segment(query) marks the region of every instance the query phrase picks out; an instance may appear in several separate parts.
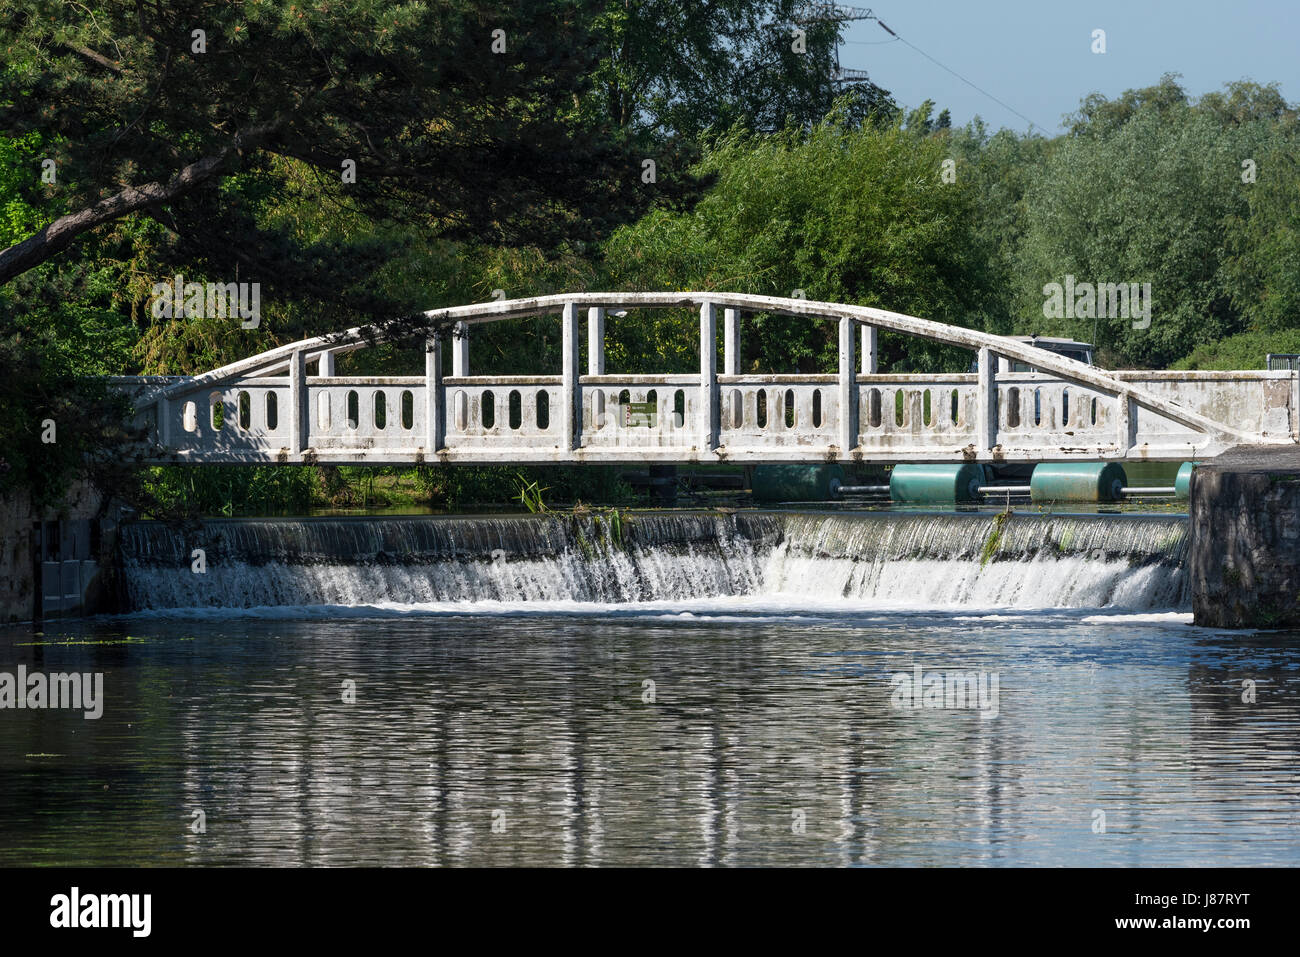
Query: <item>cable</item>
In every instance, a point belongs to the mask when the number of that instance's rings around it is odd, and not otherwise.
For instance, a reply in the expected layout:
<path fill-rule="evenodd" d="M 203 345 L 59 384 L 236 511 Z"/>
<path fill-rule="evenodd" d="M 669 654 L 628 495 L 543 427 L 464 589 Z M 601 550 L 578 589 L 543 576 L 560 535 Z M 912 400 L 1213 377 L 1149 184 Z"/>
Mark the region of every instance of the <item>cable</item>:
<path fill-rule="evenodd" d="M 983 89 L 934 58 L 906 39 L 899 36 L 882 21 L 877 18 L 877 23 L 887 32 L 938 66 L 964 82 L 971 87 L 1028 123 L 1031 129 L 1037 126 L 1041 131 L 1046 129 L 990 93 Z M 889 43 L 894 41 L 880 41 L 884 43 Z"/>

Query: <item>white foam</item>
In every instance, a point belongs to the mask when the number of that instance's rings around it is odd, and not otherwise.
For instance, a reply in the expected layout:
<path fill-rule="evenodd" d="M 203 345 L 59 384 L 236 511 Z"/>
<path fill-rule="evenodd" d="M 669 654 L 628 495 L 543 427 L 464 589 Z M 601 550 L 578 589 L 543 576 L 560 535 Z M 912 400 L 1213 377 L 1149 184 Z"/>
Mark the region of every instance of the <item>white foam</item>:
<path fill-rule="evenodd" d="M 918 614 L 940 614 L 957 621 L 1005 621 L 1065 610 L 1078 620 L 1186 625 L 1185 575 L 1177 555 L 1169 552 L 1182 538 L 1180 524 L 1029 519 L 1009 526 L 1019 538 L 988 562 L 979 553 L 991 523 L 939 516 L 863 520 L 833 516 L 794 516 L 778 546 L 757 544 L 721 518 L 696 519 L 705 535 L 664 544 L 612 545 L 608 533 L 592 538 L 557 527 L 528 525 L 521 545 L 552 553 L 492 561 L 475 558 L 456 542 L 456 525 L 438 526 L 437 533 L 451 543 L 428 541 L 431 530 L 412 521 L 385 561 L 293 560 L 301 535 L 341 556 L 378 546 L 357 527 L 347 526 L 333 542 L 333 528 L 289 522 L 228 530 L 234 545 L 209 562 L 206 575 L 191 574 L 183 545 L 156 528 L 138 533 L 137 552 L 128 553 L 124 569 L 133 606 L 145 614 L 197 617 L 383 617 L 429 615 L 547 615 L 636 617 L 666 621 L 846 620 L 867 622 Z M 464 527 L 490 543 L 517 529 L 513 523 L 464 519 Z M 410 558 L 392 558 L 399 545 Z"/>

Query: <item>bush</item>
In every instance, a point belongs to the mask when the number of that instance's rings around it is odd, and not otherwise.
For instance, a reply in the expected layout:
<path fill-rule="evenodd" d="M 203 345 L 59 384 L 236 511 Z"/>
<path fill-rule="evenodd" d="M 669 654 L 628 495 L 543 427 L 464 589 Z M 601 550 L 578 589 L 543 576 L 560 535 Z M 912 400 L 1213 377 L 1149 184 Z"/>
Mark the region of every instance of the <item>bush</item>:
<path fill-rule="evenodd" d="M 1247 332 L 1199 346 L 1188 355 L 1172 364 L 1171 368 L 1190 370 L 1237 370 L 1262 369 L 1266 367 L 1266 357 L 1268 353 L 1291 353 L 1300 354 L 1300 330 L 1292 329 L 1275 332 Z"/>

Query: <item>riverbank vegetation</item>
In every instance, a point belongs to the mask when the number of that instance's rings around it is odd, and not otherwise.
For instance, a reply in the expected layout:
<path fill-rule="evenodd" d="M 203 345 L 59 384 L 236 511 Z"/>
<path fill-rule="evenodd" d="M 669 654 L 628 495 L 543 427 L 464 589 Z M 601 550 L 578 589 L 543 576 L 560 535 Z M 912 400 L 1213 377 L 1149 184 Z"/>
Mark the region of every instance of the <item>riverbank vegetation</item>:
<path fill-rule="evenodd" d="M 958 129 L 931 102 L 909 112 L 873 82 L 838 92 L 830 81 L 836 25 L 814 24 L 804 54 L 791 52 L 785 0 L 721 0 L 665 30 L 652 3 L 638 17 L 613 0 L 526 4 L 500 24 L 461 0 L 423 6 L 375 0 L 297 6 L 281 0 L 215 6 L 191 0 L 166 5 L 167 22 L 146 22 L 129 3 L 95 2 L 74 15 L 50 0 L 18 0 L 0 32 L 0 431 L 0 494 L 21 486 L 52 495 L 83 461 L 111 461 L 120 492 L 144 509 L 234 513 L 318 507 L 469 507 L 517 500 L 521 487 L 548 487 L 547 501 L 625 501 L 632 493 L 616 469 L 242 467 L 138 470 L 111 459 L 118 433 L 95 375 L 194 373 L 310 335 L 469 302 L 579 290 L 694 289 L 792 296 L 870 305 L 1003 334 L 1063 335 L 1097 343 L 1099 363 L 1113 367 L 1262 368 L 1266 352 L 1300 352 L 1300 120 L 1275 86 L 1240 80 L 1197 99 L 1171 75 L 1112 99 L 1088 94 L 1057 137 L 990 129 L 979 119 Z M 607 367 L 618 371 L 689 372 L 697 366 L 695 316 L 682 310 L 608 317 Z M 741 359 L 745 371 L 834 371 L 834 327 L 761 315 L 746 318 Z M 552 372 L 560 367 L 558 322 L 543 318 L 476 329 L 470 366 L 482 374 Z M 158 315 L 153 287 L 179 274 L 192 281 L 260 283 L 261 316 L 252 328 L 233 318 Z M 1044 285 L 1066 281 L 1152 284 L 1150 325 L 1123 317 L 1045 318 Z M 882 335 L 881 368 L 894 371 L 965 370 L 968 354 Z M 419 374 L 424 358 L 417 344 L 399 342 L 339 357 L 339 373 Z M 208 53 L 197 52 L 189 22 L 207 23 Z M 164 192 L 149 202 L 130 192 L 153 182 Z M 42 442 L 42 422 L 58 421 L 58 443 Z M 505 52 L 492 53 L 493 29 L 505 29 Z"/>

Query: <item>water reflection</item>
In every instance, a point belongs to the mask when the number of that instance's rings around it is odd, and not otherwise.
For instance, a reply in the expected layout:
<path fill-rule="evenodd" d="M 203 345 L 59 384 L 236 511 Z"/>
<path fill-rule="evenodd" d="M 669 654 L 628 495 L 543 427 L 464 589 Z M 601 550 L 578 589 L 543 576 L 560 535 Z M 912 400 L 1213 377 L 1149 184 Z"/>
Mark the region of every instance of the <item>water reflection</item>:
<path fill-rule="evenodd" d="M 1082 618 L 1077 614 L 855 614 L 804 622 L 734 618 L 726 620 L 527 617 L 198 622 L 160 619 L 91 623 L 81 639 L 136 639 L 122 644 L 33 644 L 23 631 L 0 632 L 0 669 L 104 671 L 107 705 L 99 722 L 64 712 L 0 711 L 0 863 L 340 865 L 614 865 L 1295 864 L 1300 862 L 1300 795 L 1297 791 L 1300 650 L 1295 635 L 1236 636 L 1199 630 L 1161 618 Z M 1000 675 L 999 715 L 990 721 L 969 710 L 896 710 L 889 676 L 918 666 L 928 671 L 986 671 Z M 343 701 L 344 681 L 355 681 L 356 703 Z M 194 833 L 194 811 L 206 813 L 206 833 Z M 1254 682 L 1255 703 L 1242 702 L 1245 681 Z"/>

